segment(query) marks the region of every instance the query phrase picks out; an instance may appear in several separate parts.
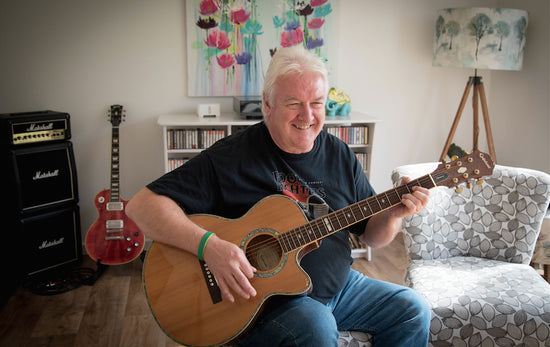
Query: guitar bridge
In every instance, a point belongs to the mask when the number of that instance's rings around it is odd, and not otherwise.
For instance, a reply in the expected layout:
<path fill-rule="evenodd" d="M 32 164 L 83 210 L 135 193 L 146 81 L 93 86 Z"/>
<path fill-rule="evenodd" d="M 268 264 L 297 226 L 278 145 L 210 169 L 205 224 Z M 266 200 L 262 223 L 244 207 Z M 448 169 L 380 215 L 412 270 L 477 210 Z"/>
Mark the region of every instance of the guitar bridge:
<path fill-rule="evenodd" d="M 105 238 L 106 241 L 120 240 L 124 240 L 124 236 L 108 236 L 106 237 Z"/>
<path fill-rule="evenodd" d="M 202 270 L 205 281 L 208 288 L 211 299 L 213 304 L 221 302 L 222 300 L 221 292 L 216 280 L 207 265 L 206 262 L 199 260 L 200 265 Z"/>
<path fill-rule="evenodd" d="M 106 206 L 106 210 L 109 211 L 122 211 L 123 209 L 123 202 L 108 202 Z"/>

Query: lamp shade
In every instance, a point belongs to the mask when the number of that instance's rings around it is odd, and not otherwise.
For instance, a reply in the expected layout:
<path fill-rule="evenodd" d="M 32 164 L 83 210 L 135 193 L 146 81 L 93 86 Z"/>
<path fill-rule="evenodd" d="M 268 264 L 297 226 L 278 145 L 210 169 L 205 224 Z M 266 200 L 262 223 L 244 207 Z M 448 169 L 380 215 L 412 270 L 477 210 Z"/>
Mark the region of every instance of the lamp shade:
<path fill-rule="evenodd" d="M 527 11 L 515 9 L 494 8 L 452 8 L 438 11 L 435 29 L 435 36 L 432 66 L 459 67 L 481 69 L 508 70 L 521 70 L 522 66 L 528 20 L 528 15 Z"/>

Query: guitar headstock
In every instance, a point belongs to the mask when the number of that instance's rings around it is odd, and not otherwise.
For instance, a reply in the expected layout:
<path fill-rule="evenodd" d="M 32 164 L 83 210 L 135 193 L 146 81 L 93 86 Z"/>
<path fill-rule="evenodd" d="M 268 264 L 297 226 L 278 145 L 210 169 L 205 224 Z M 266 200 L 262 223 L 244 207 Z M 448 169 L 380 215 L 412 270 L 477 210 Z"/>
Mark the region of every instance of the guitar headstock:
<path fill-rule="evenodd" d="M 484 180 L 480 180 L 481 178 L 492 174 L 495 164 L 490 155 L 476 150 L 474 152 L 463 157 L 450 162 L 440 164 L 437 168 L 431 175 L 435 183 L 439 186 L 455 187 L 462 183 L 468 182 L 469 187 L 471 187 L 471 183 L 469 181 L 477 179 L 477 184 L 482 184 Z M 457 192 L 460 192 L 462 189 L 458 187 Z"/>
<path fill-rule="evenodd" d="M 109 114 L 109 119 L 111 122 L 113 126 L 119 126 L 126 116 L 122 105 L 113 105 L 110 107 Z"/>

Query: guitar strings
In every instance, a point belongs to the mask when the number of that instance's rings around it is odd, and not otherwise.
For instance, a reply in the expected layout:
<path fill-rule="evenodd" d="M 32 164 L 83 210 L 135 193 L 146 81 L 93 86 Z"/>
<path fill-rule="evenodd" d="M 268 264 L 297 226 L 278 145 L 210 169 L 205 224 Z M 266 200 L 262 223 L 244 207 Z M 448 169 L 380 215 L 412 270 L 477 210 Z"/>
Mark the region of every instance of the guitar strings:
<path fill-rule="evenodd" d="M 430 183 L 432 189 L 434 183 L 430 175 L 426 175 L 410 182 L 371 197 L 329 214 L 313 220 L 305 224 L 282 233 L 278 235 L 264 234 L 262 235 L 271 235 L 271 238 L 255 243 L 246 248 L 246 255 L 252 255 L 257 254 L 261 249 L 267 247 L 276 248 L 280 248 L 284 253 L 288 253 L 293 250 L 317 241 L 348 226 L 356 223 L 395 205 L 399 203 L 392 203 L 384 209 L 378 200 L 380 196 L 384 195 L 387 199 L 391 201 L 389 194 L 393 197 L 397 196 L 400 202 L 401 196 L 406 193 L 410 193 L 413 186 L 425 186 Z M 366 216 L 361 211 L 362 218 L 354 218 L 354 222 L 348 223 L 343 210 L 352 210 L 362 204 L 367 204 L 371 210 L 370 202 L 376 200 L 381 209 L 371 213 Z M 324 218 L 330 220 L 332 225 L 332 231 L 323 234 L 321 228 L 326 229 L 323 222 Z M 313 240 L 308 235 L 309 242 L 303 235 L 304 232 L 314 233 L 315 237 Z M 318 238 L 314 229 L 316 226 L 321 235 Z M 337 228 L 333 228 L 336 221 L 341 226 Z M 343 228 L 341 221 L 345 221 L 346 224 Z M 434 174 L 441 171 L 435 170 Z"/>
<path fill-rule="evenodd" d="M 287 253 L 306 245 L 317 241 L 348 226 L 356 223 L 378 213 L 399 203 L 400 202 L 392 203 L 387 207 L 383 209 L 378 199 L 382 194 L 386 196 L 391 203 L 391 199 L 388 194 L 392 197 L 396 196 L 400 199 L 404 193 L 410 193 L 413 186 L 422 186 L 430 189 L 437 186 L 433 177 L 434 176 L 449 170 L 449 167 L 440 165 L 430 174 L 421 177 L 377 195 L 373 196 L 327 215 L 316 219 L 299 227 L 289 230 L 278 235 L 272 235 L 273 237 L 263 241 L 255 243 L 246 249 L 246 255 L 257 253 L 263 248 L 268 246 L 273 247 L 278 245 L 280 249 Z M 322 234 L 321 227 L 326 228 L 322 221 L 327 219 L 332 223 L 337 222 L 340 224 L 340 228 L 335 229 L 323 236 L 313 239 L 310 238 L 309 242 L 302 244 L 303 237 L 301 233 L 304 231 L 312 231 L 315 226 Z M 367 205 L 372 213 L 359 219 L 355 218 L 354 222 L 348 223 L 343 210 L 352 210 L 361 205 Z M 370 202 L 375 199 L 381 209 L 373 212 Z M 290 248 L 286 251 L 281 242 L 284 238 Z M 345 220 L 348 225 L 341 227 L 341 220 Z M 294 242 L 294 247 L 290 244 Z M 406 192 L 402 189 L 407 188 Z M 295 247 L 297 243 L 299 247 Z"/>

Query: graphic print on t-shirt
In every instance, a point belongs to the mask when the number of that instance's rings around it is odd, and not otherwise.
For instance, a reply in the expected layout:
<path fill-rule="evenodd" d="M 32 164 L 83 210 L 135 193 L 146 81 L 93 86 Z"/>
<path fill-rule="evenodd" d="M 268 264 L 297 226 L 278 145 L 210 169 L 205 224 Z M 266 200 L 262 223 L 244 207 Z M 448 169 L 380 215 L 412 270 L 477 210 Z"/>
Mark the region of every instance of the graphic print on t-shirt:
<path fill-rule="evenodd" d="M 322 199 L 326 196 L 322 181 L 315 181 L 303 183 L 303 179 L 292 173 L 288 174 L 278 171 L 274 171 L 273 176 L 276 182 L 278 190 L 283 194 L 298 202 L 310 220 L 326 215 L 329 211 L 329 205 Z"/>

